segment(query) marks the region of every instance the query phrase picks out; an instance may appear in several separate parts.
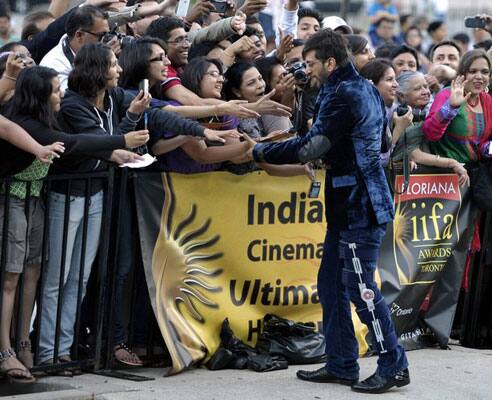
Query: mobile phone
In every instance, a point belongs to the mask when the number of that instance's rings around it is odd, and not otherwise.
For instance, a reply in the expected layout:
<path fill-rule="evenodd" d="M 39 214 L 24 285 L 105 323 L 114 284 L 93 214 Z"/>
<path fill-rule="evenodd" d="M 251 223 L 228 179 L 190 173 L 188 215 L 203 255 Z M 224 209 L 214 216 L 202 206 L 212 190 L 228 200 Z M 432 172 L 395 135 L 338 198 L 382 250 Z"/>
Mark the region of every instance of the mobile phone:
<path fill-rule="evenodd" d="M 228 6 L 227 2 L 224 0 L 211 0 L 211 2 L 214 6 L 215 8 L 215 12 L 219 13 L 223 13 L 227 11 Z"/>
<path fill-rule="evenodd" d="M 311 182 L 311 183 L 308 195 L 308 198 L 318 198 L 321 186 L 321 182 L 317 181 L 316 181 Z"/>
<path fill-rule="evenodd" d="M 471 17 L 469 16 L 464 18 L 464 21 L 465 27 L 470 28 L 485 28 L 487 25 L 487 20 L 481 17 Z"/>
<path fill-rule="evenodd" d="M 178 8 L 176 12 L 176 16 L 180 17 L 184 17 L 187 15 L 190 4 L 190 0 L 180 0 L 178 4 Z"/>
<path fill-rule="evenodd" d="M 143 91 L 145 96 L 146 95 L 147 95 L 149 91 L 149 81 L 148 79 L 144 79 L 140 82 L 139 87 L 139 89 Z"/>

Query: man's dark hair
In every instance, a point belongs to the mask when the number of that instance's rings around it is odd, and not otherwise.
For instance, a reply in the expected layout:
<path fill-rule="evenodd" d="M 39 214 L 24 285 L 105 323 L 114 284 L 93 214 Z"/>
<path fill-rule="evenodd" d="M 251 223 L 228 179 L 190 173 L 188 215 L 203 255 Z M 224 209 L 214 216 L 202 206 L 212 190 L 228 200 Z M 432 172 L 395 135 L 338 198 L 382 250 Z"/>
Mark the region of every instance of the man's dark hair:
<path fill-rule="evenodd" d="M 7 2 L 3 1 L 0 1 L 0 17 L 7 17 L 10 21 L 11 17 L 11 11 L 10 6 Z"/>
<path fill-rule="evenodd" d="M 361 69 L 360 74 L 365 78 L 372 81 L 374 85 L 377 85 L 383 78 L 387 70 L 393 67 L 390 61 L 382 58 L 378 58 L 373 60 L 368 63 Z"/>
<path fill-rule="evenodd" d="M 103 11 L 97 7 L 92 6 L 88 5 L 89 6 L 80 7 L 75 10 L 69 17 L 66 24 L 66 32 L 70 40 L 74 37 L 76 32 L 80 30 L 90 31 L 95 22 L 96 18 L 108 19 L 108 14 Z"/>
<path fill-rule="evenodd" d="M 468 34 L 464 32 L 460 32 L 460 33 L 455 34 L 452 38 L 453 41 L 460 42 L 465 44 L 469 44 L 471 40 L 469 35 Z"/>
<path fill-rule="evenodd" d="M 394 20 L 386 17 L 381 17 L 380 19 L 376 21 L 374 25 L 375 25 L 376 28 L 379 27 L 380 24 L 384 22 L 388 22 L 394 24 L 395 22 Z"/>
<path fill-rule="evenodd" d="M 197 57 L 206 57 L 210 51 L 217 47 L 218 42 L 212 41 L 206 41 L 195 44 L 189 49 L 188 60 L 190 60 Z"/>
<path fill-rule="evenodd" d="M 56 128 L 57 124 L 54 111 L 49 100 L 53 90 L 52 79 L 59 75 L 54 69 L 41 66 L 35 66 L 33 67 L 24 69 L 18 74 L 14 95 L 8 106 L 6 116 L 10 118 L 17 114 L 30 116 L 45 125 L 51 128 Z"/>
<path fill-rule="evenodd" d="M 446 46 L 451 46 L 457 49 L 459 55 L 461 56 L 461 50 L 457 43 L 451 40 L 444 40 L 446 41 L 442 41 L 434 45 L 431 49 L 429 53 L 429 58 L 431 62 L 432 60 L 435 52 L 439 47 Z"/>
<path fill-rule="evenodd" d="M 68 77 L 68 88 L 86 98 L 95 98 L 99 92 L 107 87 L 107 77 L 111 63 L 111 58 L 112 50 L 110 46 L 99 42 L 84 45 L 77 53 L 74 60 L 74 66 Z"/>
<path fill-rule="evenodd" d="M 388 42 L 381 45 L 376 49 L 375 54 L 376 58 L 380 58 L 391 59 L 392 55 L 392 54 L 395 50 L 395 49 L 399 47 L 398 45 L 392 42 Z"/>
<path fill-rule="evenodd" d="M 400 26 L 404 25 L 407 21 L 407 20 L 411 18 L 413 16 L 410 14 L 401 14 L 399 20 Z"/>
<path fill-rule="evenodd" d="M 149 79 L 149 70 L 150 64 L 149 60 L 152 54 L 152 45 L 156 45 L 162 47 L 164 50 L 164 45 L 160 39 L 149 37 L 144 37 L 133 41 L 123 47 L 118 59 L 118 62 L 122 69 L 122 72 L 119 79 L 119 86 L 126 89 L 137 89 L 140 82 L 144 79 Z"/>
<path fill-rule="evenodd" d="M 191 60 L 185 67 L 181 76 L 181 81 L 182 85 L 202 98 L 201 87 L 201 82 L 206 74 L 207 71 L 211 64 L 215 65 L 221 74 L 223 73 L 223 66 L 220 60 L 216 59 L 208 59 L 205 57 L 198 57 Z"/>
<path fill-rule="evenodd" d="M 148 28 L 146 32 L 146 36 L 155 37 L 162 40 L 167 43 L 170 37 L 170 33 L 175 29 L 181 28 L 185 28 L 184 22 L 180 18 L 169 16 L 161 17 L 151 23 Z"/>
<path fill-rule="evenodd" d="M 330 29 L 324 29 L 319 31 L 310 37 L 306 42 L 302 53 L 304 58 L 308 52 L 314 50 L 317 59 L 323 62 L 330 58 L 335 58 L 337 65 L 342 67 L 346 65 L 350 60 L 347 46 L 347 42 L 343 35 Z"/>
<path fill-rule="evenodd" d="M 417 71 L 420 67 L 418 54 L 417 52 L 414 48 L 404 44 L 399 46 L 395 48 L 391 54 L 391 58 L 392 60 L 401 54 L 410 53 L 415 58 L 417 67 Z"/>
<path fill-rule="evenodd" d="M 301 7 L 298 12 L 298 21 L 299 21 L 303 18 L 308 17 L 315 18 L 318 22 L 321 28 L 323 19 L 320 13 L 315 10 L 308 8 L 303 8 Z"/>
<path fill-rule="evenodd" d="M 427 28 L 427 32 L 430 34 L 434 33 L 437 30 L 444 24 L 444 21 L 440 20 L 438 20 L 430 22 Z"/>

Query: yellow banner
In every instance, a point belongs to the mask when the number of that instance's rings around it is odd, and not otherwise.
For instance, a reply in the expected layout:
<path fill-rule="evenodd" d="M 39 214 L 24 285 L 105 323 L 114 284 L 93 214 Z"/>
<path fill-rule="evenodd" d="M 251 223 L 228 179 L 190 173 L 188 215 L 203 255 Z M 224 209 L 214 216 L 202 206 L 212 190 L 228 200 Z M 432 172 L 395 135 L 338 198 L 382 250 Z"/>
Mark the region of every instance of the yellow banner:
<path fill-rule="evenodd" d="M 155 302 L 157 319 L 173 360 L 173 372 L 177 372 L 214 353 L 220 342 L 219 333 L 222 322 L 227 317 L 235 334 L 241 339 L 254 345 L 265 313 L 273 313 L 296 321 L 321 323 L 322 316 L 317 291 L 317 273 L 322 255 L 326 225 L 325 221 L 323 187 L 318 198 L 308 198 L 310 182 L 306 177 L 281 178 L 273 177 L 261 172 L 238 176 L 225 172 L 188 175 L 174 174 L 163 175 L 164 201 L 160 230 L 152 260 L 152 271 L 156 295 Z M 324 183 L 324 175 L 318 178 Z"/>

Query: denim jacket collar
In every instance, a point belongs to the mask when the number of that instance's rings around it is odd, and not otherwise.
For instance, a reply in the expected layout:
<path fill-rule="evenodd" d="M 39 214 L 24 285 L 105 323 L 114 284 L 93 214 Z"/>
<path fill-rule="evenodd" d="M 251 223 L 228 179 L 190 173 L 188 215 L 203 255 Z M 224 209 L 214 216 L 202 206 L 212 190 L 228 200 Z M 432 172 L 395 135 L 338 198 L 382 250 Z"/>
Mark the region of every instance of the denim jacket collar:
<path fill-rule="evenodd" d="M 339 83 L 348 79 L 352 79 L 358 75 L 359 75 L 353 64 L 350 61 L 346 66 L 338 67 L 328 78 L 323 87 L 327 87 L 326 88 L 338 85 Z"/>

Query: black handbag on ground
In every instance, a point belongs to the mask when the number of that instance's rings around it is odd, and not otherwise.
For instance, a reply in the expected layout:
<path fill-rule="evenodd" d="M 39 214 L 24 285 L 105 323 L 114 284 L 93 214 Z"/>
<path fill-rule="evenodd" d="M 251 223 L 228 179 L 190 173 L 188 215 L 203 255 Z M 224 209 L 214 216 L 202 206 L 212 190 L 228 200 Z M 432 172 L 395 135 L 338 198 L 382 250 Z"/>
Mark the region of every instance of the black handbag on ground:
<path fill-rule="evenodd" d="M 288 361 L 289 365 L 294 364 L 307 364 L 324 362 L 326 358 L 325 353 L 325 339 L 323 334 L 316 332 L 314 323 L 302 323 L 296 322 L 276 316 L 272 314 L 267 314 L 264 319 L 263 326 L 263 331 L 259 336 L 256 347 L 258 351 L 272 355 L 284 357 Z"/>
<path fill-rule="evenodd" d="M 492 211 L 492 161 L 481 163 L 470 171 L 471 185 L 471 190 L 473 202 L 477 205 L 480 210 L 485 211 Z"/>

